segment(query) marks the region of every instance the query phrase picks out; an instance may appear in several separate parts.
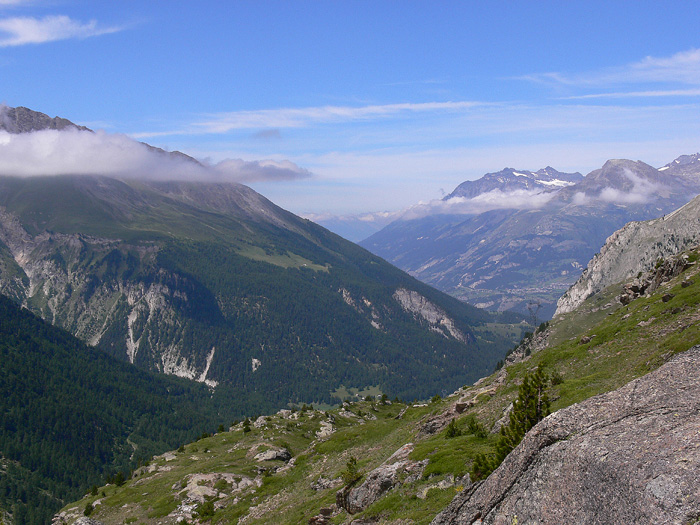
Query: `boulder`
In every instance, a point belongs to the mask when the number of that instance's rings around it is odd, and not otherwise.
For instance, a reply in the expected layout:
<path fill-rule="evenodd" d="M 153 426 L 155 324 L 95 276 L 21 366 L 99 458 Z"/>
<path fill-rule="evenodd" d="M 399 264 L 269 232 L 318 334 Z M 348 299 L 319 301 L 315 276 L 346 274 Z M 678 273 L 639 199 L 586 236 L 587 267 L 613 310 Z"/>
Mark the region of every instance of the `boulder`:
<path fill-rule="evenodd" d="M 286 462 L 290 460 L 292 457 L 291 453 L 285 448 L 274 448 L 261 452 L 255 455 L 254 459 L 259 462 L 268 461 L 278 460 Z"/>
<path fill-rule="evenodd" d="M 700 517 L 700 401 L 700 345 L 676 356 L 657 370 L 629 383 L 618 390 L 591 398 L 550 415 L 530 430 L 521 443 L 485 481 L 473 484 L 461 493 L 433 520 L 432 524 L 500 524 L 523 523 L 586 523 L 609 524 L 632 523 L 695 523 Z"/>
<path fill-rule="evenodd" d="M 337 487 L 342 484 L 342 480 L 340 477 L 333 479 L 326 478 L 321 475 L 318 480 L 311 485 L 311 489 L 315 491 L 324 490 Z"/>

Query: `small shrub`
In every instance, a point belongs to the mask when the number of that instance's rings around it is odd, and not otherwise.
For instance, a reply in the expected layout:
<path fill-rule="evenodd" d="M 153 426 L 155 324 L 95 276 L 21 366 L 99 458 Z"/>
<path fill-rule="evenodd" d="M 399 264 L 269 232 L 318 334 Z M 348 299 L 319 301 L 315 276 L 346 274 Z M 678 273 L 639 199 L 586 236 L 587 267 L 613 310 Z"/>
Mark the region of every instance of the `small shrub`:
<path fill-rule="evenodd" d="M 475 436 L 479 438 L 483 438 L 487 437 L 488 433 L 483 424 L 477 420 L 477 418 L 471 413 L 466 419 L 467 433 Z"/>
<path fill-rule="evenodd" d="M 125 481 L 125 476 L 123 472 L 119 471 L 115 477 L 114 480 L 114 484 L 118 487 L 120 487 L 124 485 Z"/>
<path fill-rule="evenodd" d="M 431 398 L 430 402 L 432 403 L 436 403 L 440 401 L 442 399 L 440 395 L 438 394 L 437 394 Z"/>
<path fill-rule="evenodd" d="M 544 369 L 544 365 L 540 364 L 534 373 L 526 373 L 519 389 L 518 398 L 514 401 L 508 424 L 501 427 L 499 439 L 496 444 L 494 454 L 478 454 L 474 461 L 471 472 L 471 478 L 476 481 L 486 477 L 501 464 L 505 458 L 520 442 L 525 434 L 529 430 L 538 422 L 549 414 L 550 402 L 546 389 L 550 379 Z"/>
<path fill-rule="evenodd" d="M 214 505 L 213 501 L 210 500 L 203 503 L 198 504 L 195 511 L 195 516 L 201 519 L 204 519 L 213 517 L 215 513 Z"/>
<path fill-rule="evenodd" d="M 225 431 L 224 425 L 222 424 L 220 424 L 217 430 L 217 433 L 221 433 Z"/>
<path fill-rule="evenodd" d="M 453 417 L 451 421 L 448 425 L 446 431 L 446 438 L 450 439 L 451 438 L 457 437 L 462 435 L 462 431 L 456 426 L 456 422 L 454 418 Z"/>
<path fill-rule="evenodd" d="M 94 509 L 93 504 L 88 502 L 84 510 L 83 514 L 87 517 L 91 515 Z"/>
<path fill-rule="evenodd" d="M 561 384 L 564 382 L 564 378 L 563 378 L 562 374 L 557 371 L 554 371 L 551 376 L 551 384 L 554 386 Z"/>
<path fill-rule="evenodd" d="M 228 489 L 229 485 L 225 479 L 221 478 L 221 479 L 217 480 L 213 487 L 215 489 L 218 491 L 224 491 Z"/>
<path fill-rule="evenodd" d="M 355 483 L 359 480 L 361 476 L 358 469 L 357 464 L 357 459 L 352 455 L 346 464 L 346 469 L 341 472 L 341 477 L 345 485 L 349 486 Z"/>

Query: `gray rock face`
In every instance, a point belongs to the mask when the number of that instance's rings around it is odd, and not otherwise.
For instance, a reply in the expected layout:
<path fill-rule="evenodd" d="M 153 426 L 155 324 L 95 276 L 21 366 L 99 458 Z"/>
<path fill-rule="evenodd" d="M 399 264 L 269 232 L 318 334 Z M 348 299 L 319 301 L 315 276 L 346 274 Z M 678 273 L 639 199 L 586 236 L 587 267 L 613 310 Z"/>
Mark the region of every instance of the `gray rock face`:
<path fill-rule="evenodd" d="M 700 197 L 697 197 L 687 204 L 675 211 L 661 218 L 642 222 L 631 222 L 615 232 L 609 237 L 599 253 L 592 258 L 581 276 L 558 301 L 555 316 L 572 311 L 588 297 L 611 285 L 627 280 L 637 274 L 654 268 L 659 258 L 665 258 L 700 244 Z"/>
<path fill-rule="evenodd" d="M 447 338 L 452 337 L 461 342 L 468 342 L 467 336 L 457 329 L 453 320 L 441 309 L 417 292 L 403 288 L 399 288 L 395 292 L 393 296 L 405 310 L 426 321 L 430 324 L 431 330 L 441 334 Z"/>
<path fill-rule="evenodd" d="M 84 130 L 89 130 L 86 127 L 77 125 L 66 119 L 58 117 L 52 118 L 45 114 L 31 110 L 25 107 L 12 108 L 7 106 L 0 106 L 0 130 L 4 130 L 10 133 L 23 133 L 48 129 L 57 130 L 69 129 Z"/>
<path fill-rule="evenodd" d="M 475 484 L 456 497 L 448 507 L 433 520 L 432 524 L 512 524 L 516 518 L 518 523 L 585 523 L 608 524 L 633 523 L 695 523 L 700 517 L 700 375 L 700 345 L 677 356 L 657 370 L 612 392 L 592 398 L 554 413 L 536 425 L 496 471 L 483 482 Z"/>
<path fill-rule="evenodd" d="M 399 483 L 399 479 L 402 474 L 406 475 L 406 481 L 420 477 L 427 464 L 427 460 L 416 462 L 407 458 L 413 448 L 413 444 L 409 443 L 399 449 L 384 463 L 369 473 L 366 479 L 359 487 L 348 489 L 347 487 L 336 494 L 336 501 L 339 507 L 345 508 L 351 514 L 362 511 L 381 497 Z"/>
<path fill-rule="evenodd" d="M 275 448 L 259 453 L 255 456 L 255 460 L 259 462 L 266 461 L 280 460 L 285 462 L 289 461 L 292 457 L 290 452 L 285 448 Z"/>

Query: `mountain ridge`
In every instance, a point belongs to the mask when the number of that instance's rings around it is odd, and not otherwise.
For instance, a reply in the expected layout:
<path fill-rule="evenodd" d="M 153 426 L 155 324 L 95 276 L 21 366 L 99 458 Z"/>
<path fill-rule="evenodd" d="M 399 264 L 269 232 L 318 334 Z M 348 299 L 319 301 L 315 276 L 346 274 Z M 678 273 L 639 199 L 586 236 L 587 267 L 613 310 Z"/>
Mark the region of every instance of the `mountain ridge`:
<path fill-rule="evenodd" d="M 503 194 L 491 204 L 496 208 L 483 211 L 482 197 L 498 190 L 484 185 L 484 192 L 458 203 L 466 214 L 435 214 L 412 220 L 398 220 L 364 240 L 360 244 L 421 280 L 474 305 L 493 310 L 515 310 L 525 313 L 531 310 L 546 320 L 554 314 L 556 301 L 576 279 L 577 275 L 609 235 L 629 221 L 650 219 L 678 208 L 700 191 L 700 162 L 695 155 L 683 161 L 669 163 L 668 169 L 660 171 L 640 161 L 613 159 L 575 183 L 547 192 L 520 189 Z M 477 206 L 471 215 L 469 211 L 471 205 Z"/>

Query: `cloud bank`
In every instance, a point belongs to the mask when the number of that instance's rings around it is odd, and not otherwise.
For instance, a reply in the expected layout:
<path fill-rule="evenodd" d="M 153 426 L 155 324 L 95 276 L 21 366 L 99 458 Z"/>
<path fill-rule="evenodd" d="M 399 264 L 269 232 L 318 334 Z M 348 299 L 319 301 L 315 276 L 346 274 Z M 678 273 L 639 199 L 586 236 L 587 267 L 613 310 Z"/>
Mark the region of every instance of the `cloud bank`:
<path fill-rule="evenodd" d="M 0 47 L 7 47 L 41 43 L 76 38 L 82 39 L 121 31 L 124 27 L 100 27 L 95 19 L 83 24 L 66 16 L 58 15 L 56 16 L 47 16 L 39 19 L 31 17 L 16 17 L 0 19 Z"/>
<path fill-rule="evenodd" d="M 641 178 L 626 167 L 623 171 L 623 175 L 631 182 L 632 186 L 629 190 L 622 190 L 608 186 L 601 189 L 599 193 L 595 195 L 587 194 L 583 192 L 578 192 L 573 195 L 572 203 L 579 205 L 588 205 L 598 202 L 611 203 L 624 205 L 629 204 L 645 204 L 651 202 L 664 189 L 663 185 Z"/>
<path fill-rule="evenodd" d="M 398 214 L 398 218 L 405 220 L 410 220 L 438 214 L 469 215 L 475 215 L 498 209 L 535 209 L 543 207 L 552 199 L 556 192 L 548 192 L 521 190 L 506 192 L 498 189 L 480 194 L 474 198 L 456 197 L 444 200 L 434 200 L 412 206 Z"/>
<path fill-rule="evenodd" d="M 201 163 L 182 155 L 175 155 L 151 148 L 124 135 L 74 130 L 43 130 L 30 133 L 12 134 L 0 130 L 0 174 L 17 176 L 76 175 L 97 175 L 154 180 L 189 180 L 215 182 L 246 182 L 292 180 L 310 177 L 310 172 L 289 161 L 266 160 L 246 161 L 239 159 L 228 159 L 215 164 Z"/>

